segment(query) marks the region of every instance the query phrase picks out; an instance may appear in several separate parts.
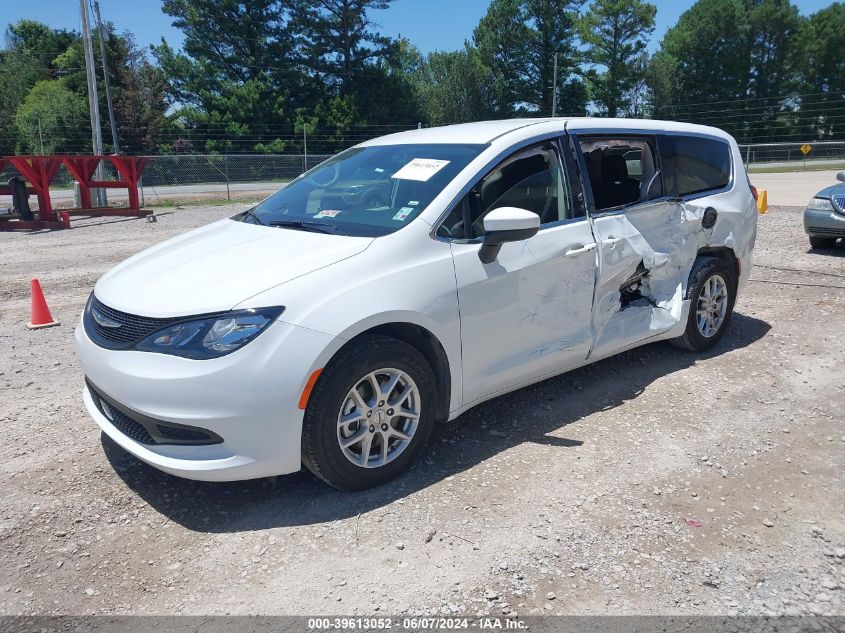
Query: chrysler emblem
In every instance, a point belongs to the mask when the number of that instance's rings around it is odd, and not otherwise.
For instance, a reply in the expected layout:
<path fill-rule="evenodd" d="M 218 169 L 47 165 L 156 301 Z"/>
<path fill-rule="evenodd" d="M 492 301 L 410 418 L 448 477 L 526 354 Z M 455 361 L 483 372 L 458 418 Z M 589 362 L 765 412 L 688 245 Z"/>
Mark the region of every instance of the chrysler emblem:
<path fill-rule="evenodd" d="M 91 312 L 92 317 L 96 323 L 102 327 L 107 328 L 115 329 L 121 327 L 121 324 L 107 317 L 100 313 L 97 309 L 92 307 Z"/>

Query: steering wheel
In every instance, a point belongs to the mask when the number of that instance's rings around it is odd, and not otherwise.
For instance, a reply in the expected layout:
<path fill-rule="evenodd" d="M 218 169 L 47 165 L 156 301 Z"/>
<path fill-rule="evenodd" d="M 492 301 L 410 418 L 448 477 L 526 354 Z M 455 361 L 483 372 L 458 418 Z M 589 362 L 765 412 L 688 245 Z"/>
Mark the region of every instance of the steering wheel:
<path fill-rule="evenodd" d="M 337 183 L 340 177 L 340 170 L 339 163 L 335 163 L 332 167 L 334 171 L 333 175 L 329 182 L 320 182 L 314 178 L 314 175 L 308 176 L 305 180 L 310 183 L 321 189 L 329 188 L 330 187 Z"/>

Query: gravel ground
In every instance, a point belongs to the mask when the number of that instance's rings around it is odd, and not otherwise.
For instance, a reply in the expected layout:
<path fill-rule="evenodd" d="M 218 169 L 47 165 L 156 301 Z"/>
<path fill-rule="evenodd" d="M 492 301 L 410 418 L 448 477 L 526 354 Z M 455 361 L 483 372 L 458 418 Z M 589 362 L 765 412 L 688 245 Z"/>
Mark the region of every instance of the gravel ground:
<path fill-rule="evenodd" d="M 335 492 L 307 473 L 226 485 L 192 482 L 165 475 L 137 461 L 101 435 L 81 403 L 82 376 L 73 356 L 72 331 L 92 285 L 105 270 L 141 248 L 244 207 L 213 207 L 175 211 L 150 224 L 138 219 L 75 221 L 73 231 L 0 235 L 0 394 L 2 500 L 0 507 L 0 614 L 362 614 L 453 613 L 468 614 L 845 614 L 845 516 L 843 509 L 845 294 L 845 249 L 809 253 L 799 209 L 778 207 L 761 217 L 753 280 L 740 298 L 729 334 L 714 352 L 698 357 L 659 342 L 491 401 L 438 428 L 422 459 L 408 474 L 386 487 L 356 494 Z M 61 327 L 29 332 L 29 278 L 39 277 Z"/>

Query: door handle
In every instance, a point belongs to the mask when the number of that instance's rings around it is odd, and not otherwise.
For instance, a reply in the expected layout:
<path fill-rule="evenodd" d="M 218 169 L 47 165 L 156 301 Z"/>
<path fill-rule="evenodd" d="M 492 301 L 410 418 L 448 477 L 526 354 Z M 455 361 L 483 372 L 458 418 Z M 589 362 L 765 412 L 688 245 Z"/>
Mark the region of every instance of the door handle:
<path fill-rule="evenodd" d="M 565 251 L 564 256 L 569 257 L 577 256 L 591 251 L 596 247 L 596 243 L 590 243 L 582 247 Z"/>
<path fill-rule="evenodd" d="M 622 241 L 622 238 L 610 238 L 602 241 L 602 245 L 612 247 L 619 242 Z"/>

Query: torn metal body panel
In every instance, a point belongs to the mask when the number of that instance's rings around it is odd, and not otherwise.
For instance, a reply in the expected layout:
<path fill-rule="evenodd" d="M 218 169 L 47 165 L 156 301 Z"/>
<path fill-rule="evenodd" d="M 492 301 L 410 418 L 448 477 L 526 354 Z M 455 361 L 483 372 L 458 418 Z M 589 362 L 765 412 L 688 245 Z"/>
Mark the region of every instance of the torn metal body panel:
<path fill-rule="evenodd" d="M 719 253 L 735 262 L 737 287 L 742 286 L 751 269 L 751 254 L 756 236 L 757 215 L 747 178 L 735 143 L 726 134 L 719 132 L 730 149 L 730 180 L 717 191 L 682 196 L 672 189 L 648 201 L 638 201 L 612 209 L 596 209 L 599 196 L 594 193 L 590 219 L 597 246 L 597 276 L 593 318 L 594 344 L 589 355 L 591 359 L 602 358 L 647 341 L 677 337 L 684 331 L 690 311 L 688 291 L 691 270 L 697 259 L 705 253 Z M 589 148 L 594 152 L 596 143 L 590 135 Z M 588 174 L 590 167 L 586 159 L 581 163 Z M 652 181 L 662 174 L 658 168 Z"/>
<path fill-rule="evenodd" d="M 689 313 L 687 290 L 691 269 L 700 253 L 722 248 L 728 249 L 738 261 L 740 286 L 750 271 L 753 241 L 756 230 L 756 214 L 753 209 L 733 211 L 729 201 L 721 201 L 711 196 L 690 202 L 670 201 L 644 205 L 623 214 L 601 216 L 593 221 L 600 261 L 593 324 L 596 340 L 590 355 L 595 358 L 603 357 L 631 344 L 662 335 L 666 338 L 673 336 L 683 329 Z M 623 306 L 621 287 L 636 271 L 641 262 L 647 273 L 642 277 L 639 293 L 646 301 L 636 301 Z M 702 219 L 707 208 L 724 207 L 711 229 L 702 228 Z"/>
<path fill-rule="evenodd" d="M 654 340 L 681 338 L 688 326 L 691 301 L 689 290 L 691 272 L 702 256 L 711 255 L 726 263 L 735 292 L 749 275 L 758 214 L 735 140 L 720 130 L 669 122 L 573 119 L 557 135 L 562 179 L 542 174 L 556 171 L 537 163 L 537 155 L 549 156 L 549 131 L 504 151 L 465 187 L 463 212 L 458 205 L 443 221 L 449 231 L 433 230 L 450 242 L 456 278 L 462 341 L 462 406 L 455 414 L 491 397 Z M 541 218 L 540 232 L 526 240 L 504 244 L 493 261 L 479 260 L 480 233 L 485 214 L 503 203 L 535 211 Z M 462 226 L 473 226 L 473 232 L 464 232 Z"/>

